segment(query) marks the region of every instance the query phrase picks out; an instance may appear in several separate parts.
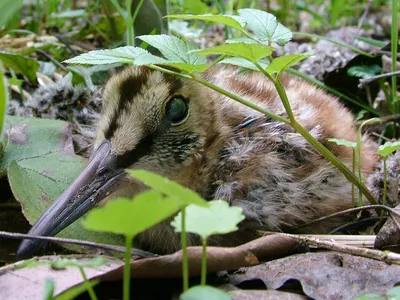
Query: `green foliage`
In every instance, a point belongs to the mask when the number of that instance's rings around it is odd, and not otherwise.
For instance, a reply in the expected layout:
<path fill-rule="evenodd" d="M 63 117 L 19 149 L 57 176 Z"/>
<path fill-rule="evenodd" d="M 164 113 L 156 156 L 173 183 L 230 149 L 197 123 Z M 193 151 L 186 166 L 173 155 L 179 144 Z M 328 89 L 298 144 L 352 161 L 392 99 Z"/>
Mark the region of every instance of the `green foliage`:
<path fill-rule="evenodd" d="M 365 294 L 354 298 L 353 300 L 399 300 L 400 298 L 400 286 L 395 286 L 397 287 L 394 287 L 387 292 L 386 295 L 372 294 Z"/>
<path fill-rule="evenodd" d="M 48 278 L 47 278 L 45 282 L 44 292 L 43 297 L 44 300 L 52 300 L 53 298 L 54 291 L 55 289 L 55 285 L 53 280 Z"/>
<path fill-rule="evenodd" d="M 23 0 L 4 0 L 0 1 L 0 9 L 1 13 L 0 20 L 0 28 L 6 25 L 9 20 L 14 16 L 21 7 L 23 2 Z"/>
<path fill-rule="evenodd" d="M 83 293 L 87 291 L 89 286 L 92 289 L 102 281 L 98 280 L 91 280 L 89 281 L 85 281 L 68 289 L 60 294 L 53 299 L 56 300 L 67 300 L 76 299 L 76 297 Z"/>
<path fill-rule="evenodd" d="M 384 144 L 379 146 L 377 153 L 382 156 L 386 158 L 386 157 L 400 148 L 400 141 L 395 141 L 397 142 L 387 142 Z"/>
<path fill-rule="evenodd" d="M 340 146 L 344 146 L 346 147 L 355 149 L 357 147 L 357 143 L 355 142 L 348 141 L 343 139 L 329 138 L 328 141 L 336 144 Z"/>
<path fill-rule="evenodd" d="M 39 67 L 39 63 L 34 59 L 20 55 L 11 53 L 4 51 L 0 51 L 0 61 L 2 61 L 5 66 L 7 66 L 15 71 L 24 75 L 32 82 L 36 82 L 36 73 Z"/>
<path fill-rule="evenodd" d="M 0 61 L 0 137 L 2 136 L 3 132 L 3 126 L 5 121 L 7 104 L 8 102 L 8 92 L 6 82 L 6 78 L 4 75 L 4 71 L 2 63 Z M 4 149 L 1 147 L 0 159 L 2 158 Z M 0 172 L 0 178 L 1 176 L 1 170 Z"/>
<path fill-rule="evenodd" d="M 356 66 L 350 67 L 347 71 L 348 75 L 364 79 L 373 77 L 381 73 L 382 69 L 381 66 L 377 65 L 363 65 L 361 66 Z"/>
<path fill-rule="evenodd" d="M 205 14 L 201 15 L 185 14 L 177 14 L 175 15 L 171 15 L 167 16 L 168 18 L 173 19 L 179 19 L 200 20 L 210 22 L 218 24 L 222 24 L 239 30 L 242 31 L 245 24 L 242 19 L 238 18 L 237 16 L 223 15 L 219 15 Z"/>
<path fill-rule="evenodd" d="M 82 222 L 84 227 L 90 230 L 108 232 L 133 237 L 154 225 L 162 221 L 178 211 L 181 207 L 181 203 L 177 198 L 169 197 L 164 197 L 161 193 L 154 191 L 147 191 L 136 196 L 132 201 L 124 198 L 119 198 L 108 203 L 104 206 L 93 210 L 88 213 L 86 218 Z"/>
<path fill-rule="evenodd" d="M 272 74 L 276 73 L 278 76 L 284 71 L 290 67 L 312 55 L 313 54 L 288 54 L 290 55 L 281 56 L 277 58 L 274 59 L 269 65 L 266 70 L 268 73 Z"/>
<path fill-rule="evenodd" d="M 219 289 L 209 286 L 194 286 L 182 294 L 180 296 L 180 300 L 206 300 L 204 299 L 211 300 L 228 300 L 232 299 L 230 295 L 227 293 Z"/>
<path fill-rule="evenodd" d="M 226 201 L 220 200 L 214 200 L 209 202 L 209 207 L 202 207 L 195 205 L 191 205 L 187 206 L 185 219 L 187 231 L 193 233 L 200 235 L 202 239 L 206 239 L 212 235 L 229 233 L 238 230 L 237 224 L 244 220 L 243 210 L 239 207 L 229 205 Z M 171 223 L 176 232 L 181 232 L 182 226 L 181 212 L 174 219 Z"/>

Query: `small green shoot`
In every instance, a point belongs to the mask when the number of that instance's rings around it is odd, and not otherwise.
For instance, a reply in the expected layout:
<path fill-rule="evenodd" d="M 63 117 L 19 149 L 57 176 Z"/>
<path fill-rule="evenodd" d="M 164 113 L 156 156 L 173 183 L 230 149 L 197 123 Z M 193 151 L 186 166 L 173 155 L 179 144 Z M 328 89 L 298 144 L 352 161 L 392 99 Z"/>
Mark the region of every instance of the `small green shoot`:
<path fill-rule="evenodd" d="M 55 284 L 53 280 L 49 278 L 46 278 L 45 285 L 44 289 L 43 300 L 51 300 L 55 299 L 53 297 L 55 288 Z"/>
<path fill-rule="evenodd" d="M 199 285 L 201 286 L 195 286 L 191 288 L 187 291 L 180 295 L 180 300 L 205 300 L 203 299 L 212 300 L 228 300 L 232 299 L 230 295 L 227 293 L 219 289 L 215 288 L 211 286 L 203 285 Z"/>
<path fill-rule="evenodd" d="M 336 144 L 340 146 L 344 146 L 350 148 L 352 148 L 352 171 L 355 175 L 356 157 L 356 153 L 357 143 L 349 141 L 343 139 L 329 138 L 328 141 Z M 353 182 L 352 184 L 352 207 L 356 206 L 355 205 L 355 186 Z"/>
<path fill-rule="evenodd" d="M 181 207 L 181 203 L 178 199 L 170 197 L 164 197 L 161 193 L 154 191 L 147 191 L 138 195 L 132 200 L 124 198 L 119 198 L 108 203 L 103 207 L 95 209 L 89 212 L 87 216 L 82 222 L 84 227 L 91 230 L 98 231 L 107 232 L 124 235 L 126 244 L 124 273 L 123 286 L 123 299 L 128 300 L 130 293 L 130 266 L 132 242 L 133 238 L 138 234 L 176 213 Z"/>
<path fill-rule="evenodd" d="M 203 247 L 201 281 L 201 285 L 206 285 L 206 280 L 207 269 L 206 252 L 207 238 L 216 234 L 225 234 L 238 230 L 237 224 L 244 220 L 243 210 L 239 207 L 231 206 L 225 201 L 219 200 L 209 201 L 210 207 L 202 207 L 195 205 L 189 205 L 186 209 L 186 215 L 184 219 L 186 226 L 186 231 L 200 235 Z M 182 231 L 182 216 L 180 212 L 171 223 L 177 233 Z"/>
<path fill-rule="evenodd" d="M 387 167 L 386 165 L 388 156 L 400 148 L 400 141 L 396 141 L 398 142 L 387 142 L 383 145 L 380 145 L 378 149 L 377 153 L 383 157 L 384 176 L 384 180 L 383 197 L 382 204 L 384 205 L 386 204 L 387 192 Z"/>
<path fill-rule="evenodd" d="M 144 170 L 126 170 L 130 175 L 139 180 L 151 188 L 170 197 L 172 197 L 179 200 L 182 208 L 181 213 L 181 218 L 182 228 L 181 233 L 182 255 L 183 288 L 185 292 L 189 287 L 189 274 L 187 250 L 187 237 L 185 227 L 185 223 L 186 205 L 193 204 L 205 207 L 208 206 L 208 202 L 203 199 L 195 192 L 161 176 Z"/>

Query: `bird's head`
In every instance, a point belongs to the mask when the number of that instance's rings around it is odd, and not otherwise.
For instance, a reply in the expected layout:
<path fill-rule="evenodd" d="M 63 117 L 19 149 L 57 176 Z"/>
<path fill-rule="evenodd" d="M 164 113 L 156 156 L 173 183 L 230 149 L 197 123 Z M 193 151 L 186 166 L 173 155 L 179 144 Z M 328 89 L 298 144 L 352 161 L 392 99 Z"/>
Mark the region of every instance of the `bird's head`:
<path fill-rule="evenodd" d="M 208 90 L 189 80 L 144 68 L 127 68 L 122 72 L 110 79 L 105 89 L 103 99 L 103 113 L 97 127 L 97 136 L 94 146 L 94 150 L 85 168 L 70 186 L 47 210 L 34 225 L 29 233 L 33 235 L 48 236 L 53 236 L 76 220 L 110 194 L 118 189 L 129 180 L 124 172 L 125 168 L 147 169 L 172 178 L 176 177 L 181 169 L 191 160 L 192 154 L 202 148 L 206 142 L 214 122 L 213 111 L 214 102 L 212 94 Z M 33 254 L 40 244 L 34 240 L 24 240 L 19 247 L 17 256 L 24 257 Z"/>

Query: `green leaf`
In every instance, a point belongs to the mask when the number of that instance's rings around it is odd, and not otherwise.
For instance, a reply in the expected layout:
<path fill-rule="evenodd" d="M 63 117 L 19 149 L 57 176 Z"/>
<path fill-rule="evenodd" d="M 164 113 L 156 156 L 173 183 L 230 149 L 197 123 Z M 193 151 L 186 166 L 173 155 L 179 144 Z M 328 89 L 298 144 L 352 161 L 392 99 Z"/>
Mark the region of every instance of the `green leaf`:
<path fill-rule="evenodd" d="M 53 300 L 53 297 L 55 288 L 55 284 L 53 280 L 49 278 L 46 278 L 44 290 L 43 299 L 46 300 Z"/>
<path fill-rule="evenodd" d="M 217 24 L 221 24 L 226 25 L 230 27 L 242 30 L 245 24 L 240 18 L 236 16 L 224 15 L 200 14 L 202 15 L 186 14 L 177 14 L 173 15 L 169 15 L 165 17 L 173 19 L 180 19 L 199 20 L 216 23 Z"/>
<path fill-rule="evenodd" d="M 16 72 L 24 75 L 32 82 L 36 82 L 36 77 L 37 79 L 36 73 L 39 67 L 39 63 L 34 59 L 17 54 L 12 53 L 4 51 L 0 51 L 0 59 L 4 65 L 12 69 Z"/>
<path fill-rule="evenodd" d="M 84 227 L 91 230 L 121 234 L 132 237 L 169 217 L 178 211 L 181 207 L 181 201 L 175 198 L 169 197 L 164 198 L 161 193 L 154 191 L 145 191 L 137 196 L 132 200 L 124 198 L 119 198 L 108 203 L 103 207 L 97 208 L 89 212 L 82 222 Z"/>
<path fill-rule="evenodd" d="M 1 0 L 0 3 L 0 9 L 1 13 L 0 18 L 0 28 L 6 25 L 9 20 L 14 16 L 21 7 L 23 3 L 23 0 Z"/>
<path fill-rule="evenodd" d="M 183 7 L 185 11 L 188 11 L 195 14 L 203 14 L 207 12 L 208 10 L 208 6 L 200 0 L 184 0 L 180 2 Z"/>
<path fill-rule="evenodd" d="M 139 36 L 138 38 L 158 49 L 163 55 L 167 59 L 171 62 L 176 63 L 184 63 L 194 65 L 203 65 L 207 64 L 206 58 L 201 56 L 196 53 L 190 52 L 189 51 L 198 49 L 196 44 L 186 41 L 180 39 L 176 37 L 163 34 L 159 35 L 147 35 Z"/>
<path fill-rule="evenodd" d="M 253 31 L 256 36 L 262 41 L 265 41 L 269 43 L 274 42 L 281 46 L 285 45 L 288 42 L 292 39 L 292 32 L 287 28 L 281 24 L 277 21 L 276 17 L 269 13 L 260 10 L 254 9 L 240 9 L 238 10 L 240 17 L 247 23 L 246 27 Z"/>
<path fill-rule="evenodd" d="M 189 189 L 184 187 L 177 183 L 159 175 L 145 170 L 126 170 L 131 176 L 139 180 L 152 189 L 170 197 L 173 197 L 179 199 L 183 205 L 194 204 L 201 206 L 208 206 L 208 202 L 195 192 Z"/>
<path fill-rule="evenodd" d="M 269 66 L 267 67 L 266 71 L 271 74 L 275 73 L 280 74 L 288 68 L 292 66 L 298 62 L 307 58 L 313 54 L 288 54 L 290 55 L 281 56 L 277 58 L 273 59 Z"/>
<path fill-rule="evenodd" d="M 228 57 L 230 58 L 226 58 L 219 62 L 221 64 L 229 64 L 252 70 L 259 71 L 259 69 L 251 62 L 247 60 L 240 57 Z M 266 69 L 269 64 L 270 63 L 266 60 L 262 60 L 258 61 L 258 63 L 262 68 Z"/>
<path fill-rule="evenodd" d="M 73 149 L 71 127 L 68 123 L 61 121 L 31 118 L 25 118 L 8 116 L 6 120 L 6 131 L 1 141 L 4 146 L 4 155 L 0 162 L 0 174 L 8 173 L 8 178 L 14 197 L 21 203 L 24 214 L 30 224 L 34 223 L 44 212 L 61 194 L 83 170 L 86 160 L 74 154 Z M 79 223 L 75 222 L 59 234 L 60 237 L 73 238 L 113 244 L 123 244 L 122 238 L 116 236 L 96 233 L 85 230 Z M 68 248 L 82 251 L 82 246 L 64 245 Z"/>
<path fill-rule="evenodd" d="M 386 295 L 389 300 L 396 300 L 400 299 L 400 286 L 395 286 L 397 287 L 394 287 L 388 291 Z"/>
<path fill-rule="evenodd" d="M 180 20 L 173 20 L 169 22 L 169 28 L 171 32 L 175 35 L 181 36 L 185 38 L 191 39 L 198 38 L 200 37 L 203 31 L 203 29 L 192 26 L 189 26 L 188 22 Z"/>
<path fill-rule="evenodd" d="M 343 139 L 329 138 L 328 141 L 336 144 L 340 146 L 344 146 L 346 147 L 355 149 L 357 147 L 357 143 L 355 142 L 348 141 Z"/>
<path fill-rule="evenodd" d="M 68 258 L 64 257 L 57 260 L 42 260 L 32 259 L 24 261 L 18 268 L 34 268 L 40 266 L 50 266 L 54 268 L 59 270 L 64 269 L 68 267 L 87 268 L 95 268 L 103 265 L 107 263 L 107 259 L 102 256 L 98 256 L 87 260 L 72 258 Z"/>
<path fill-rule="evenodd" d="M 380 145 L 377 152 L 380 155 L 384 157 L 386 157 L 400 148 L 400 141 L 395 141 L 397 142 L 387 142 L 383 145 Z"/>
<path fill-rule="evenodd" d="M 347 74 L 350 76 L 356 77 L 364 79 L 370 78 L 377 75 L 381 73 L 382 69 L 381 66 L 377 65 L 363 65 L 359 66 L 355 66 L 351 67 L 347 70 Z"/>
<path fill-rule="evenodd" d="M 272 54 L 273 48 L 269 46 L 267 46 L 260 44 L 241 43 L 231 43 L 196 51 L 197 54 L 204 55 L 217 54 L 231 56 L 237 56 L 246 59 L 250 61 L 255 62 L 262 58 L 266 57 Z"/>
<path fill-rule="evenodd" d="M 83 282 L 68 289 L 55 297 L 55 300 L 68 300 L 75 299 L 81 294 L 87 291 L 88 287 L 88 285 L 93 288 L 95 286 L 101 282 L 100 280 L 91 280 L 89 281 Z"/>
<path fill-rule="evenodd" d="M 0 137 L 2 136 L 3 132 L 3 128 L 5 120 L 7 107 L 8 99 L 8 93 L 6 81 L 6 77 L 5 77 L 2 63 L 0 61 Z M 0 178 L 1 176 L 1 168 L 0 170 Z M 0 155 L 0 159 L 2 157 L 1 153 Z"/>
<path fill-rule="evenodd" d="M 76 10 L 69 10 L 58 13 L 55 13 L 51 14 L 50 18 L 58 19 L 65 18 L 73 18 L 84 17 L 86 13 L 85 9 L 80 9 Z"/>
<path fill-rule="evenodd" d="M 244 220 L 244 217 L 242 208 L 235 206 L 230 206 L 226 201 L 220 200 L 214 200 L 209 202 L 209 207 L 202 207 L 192 204 L 186 207 L 186 231 L 198 234 L 204 239 L 212 235 L 219 234 L 226 234 L 238 230 L 237 224 Z M 181 231 L 181 213 L 179 213 L 171 223 L 177 233 Z"/>
<path fill-rule="evenodd" d="M 212 300 L 228 300 L 232 299 L 230 295 L 227 293 L 219 289 L 215 288 L 211 286 L 203 285 L 199 286 L 196 286 L 192 287 L 188 290 L 182 294 L 180 296 L 180 300 L 205 300 L 203 299 Z"/>
<path fill-rule="evenodd" d="M 383 296 L 378 294 L 374 294 L 370 293 L 371 294 L 366 294 L 353 298 L 353 300 L 387 300 L 387 298 Z"/>
<path fill-rule="evenodd" d="M 133 64 L 135 60 L 142 55 L 146 55 L 150 53 L 147 51 L 139 47 L 126 46 L 108 50 L 96 50 L 88 52 L 67 60 L 63 62 L 70 64 L 96 65 L 112 64 L 116 63 L 129 64 Z"/>

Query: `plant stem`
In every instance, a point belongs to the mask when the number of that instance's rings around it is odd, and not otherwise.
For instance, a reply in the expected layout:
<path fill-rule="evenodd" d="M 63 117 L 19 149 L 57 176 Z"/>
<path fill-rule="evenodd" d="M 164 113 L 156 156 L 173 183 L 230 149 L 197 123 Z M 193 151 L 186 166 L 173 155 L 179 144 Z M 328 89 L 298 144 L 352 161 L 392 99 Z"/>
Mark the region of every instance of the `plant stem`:
<path fill-rule="evenodd" d="M 202 238 L 202 255 L 201 274 L 201 285 L 206 285 L 207 269 L 207 238 Z"/>
<path fill-rule="evenodd" d="M 387 191 L 387 168 L 386 161 L 387 163 L 387 158 L 385 155 L 383 158 L 384 175 L 384 179 L 383 196 L 382 204 L 385 205 L 386 205 Z"/>
<path fill-rule="evenodd" d="M 182 255 L 182 263 L 183 283 L 183 290 L 184 292 L 188 290 L 189 286 L 189 268 L 188 264 L 187 243 L 187 238 L 185 221 L 186 219 L 186 209 L 184 206 L 181 211 L 181 235 Z"/>
<path fill-rule="evenodd" d="M 126 10 L 127 14 L 126 18 L 127 36 L 127 43 L 126 41 L 127 46 L 134 46 L 134 31 L 132 14 L 131 12 L 132 0 L 127 0 L 125 1 L 126 5 Z M 138 7 L 136 7 L 135 12 L 136 14 L 136 11 Z"/>
<path fill-rule="evenodd" d="M 392 0 L 392 15 L 391 38 L 391 52 L 392 60 L 391 71 L 393 72 L 397 71 L 397 60 L 398 38 L 398 4 L 399 0 Z M 396 76 L 392 76 L 391 81 L 392 101 L 394 108 L 394 109 L 393 113 L 399 113 L 399 106 L 396 100 L 397 90 L 397 80 Z"/>
<path fill-rule="evenodd" d="M 93 289 L 93 288 L 89 282 L 83 269 L 83 267 L 78 267 L 79 270 L 81 274 L 83 279 L 84 279 L 85 285 L 89 294 L 91 300 L 97 300 L 97 297 Z"/>
<path fill-rule="evenodd" d="M 352 148 L 352 173 L 355 174 L 356 160 L 356 152 L 354 148 Z M 352 185 L 352 207 L 355 207 L 355 186 L 353 182 Z"/>
<path fill-rule="evenodd" d="M 124 274 L 123 283 L 123 300 L 129 300 L 130 296 L 130 275 L 131 267 L 130 263 L 131 257 L 131 252 L 133 236 L 127 235 L 125 237 L 125 249 L 126 247 L 125 256 Z"/>

